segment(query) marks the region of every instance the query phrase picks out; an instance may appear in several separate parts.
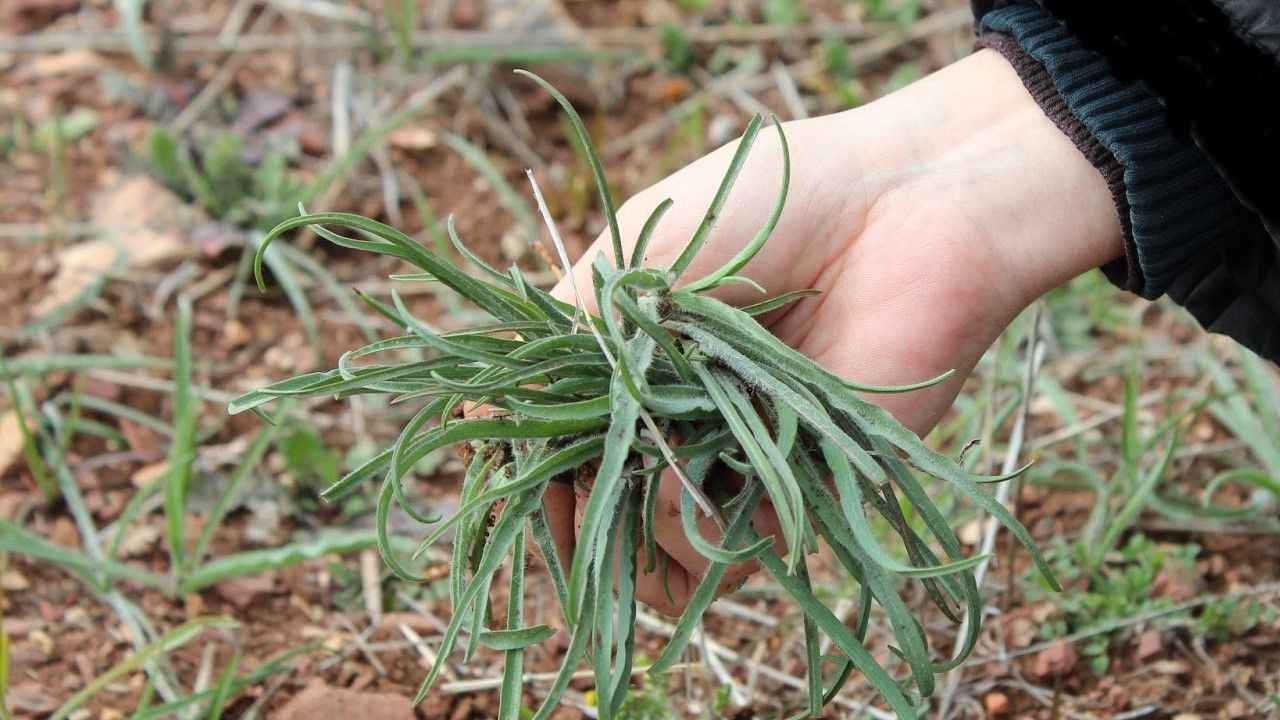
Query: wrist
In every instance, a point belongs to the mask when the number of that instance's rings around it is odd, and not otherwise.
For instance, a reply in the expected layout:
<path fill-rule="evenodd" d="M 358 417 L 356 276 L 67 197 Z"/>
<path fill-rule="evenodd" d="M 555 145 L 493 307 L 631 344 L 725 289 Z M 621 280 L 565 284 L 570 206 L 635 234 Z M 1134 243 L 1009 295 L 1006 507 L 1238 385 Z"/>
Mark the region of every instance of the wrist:
<path fill-rule="evenodd" d="M 947 233 L 946 261 L 986 267 L 994 274 L 985 275 L 990 291 L 988 312 L 1000 312 L 1011 317 L 1039 296 L 1078 275 L 1123 255 L 1122 225 L 1110 189 L 1104 177 L 1045 114 L 1007 61 L 992 50 L 982 50 L 864 109 L 862 123 L 883 137 L 878 165 L 883 169 L 878 196 L 896 212 L 926 203 L 949 203 L 966 222 L 966 231 Z"/>

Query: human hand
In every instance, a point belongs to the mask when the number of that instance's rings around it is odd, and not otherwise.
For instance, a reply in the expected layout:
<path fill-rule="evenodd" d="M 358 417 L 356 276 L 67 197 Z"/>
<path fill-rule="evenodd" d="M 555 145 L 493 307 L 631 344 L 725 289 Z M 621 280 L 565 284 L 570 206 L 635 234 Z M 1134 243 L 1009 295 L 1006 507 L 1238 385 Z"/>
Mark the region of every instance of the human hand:
<path fill-rule="evenodd" d="M 926 433 L 949 407 L 969 372 L 1006 325 L 1036 297 L 1078 274 L 1109 261 L 1122 252 L 1120 223 L 1105 181 L 1029 96 L 1011 67 L 993 51 L 982 51 L 865 108 L 784 125 L 791 153 L 791 184 L 785 209 L 770 240 L 743 272 L 774 295 L 813 287 L 823 292 L 763 318 L 771 332 L 833 372 L 865 384 L 903 384 L 957 370 L 947 381 L 924 390 L 872 398 L 917 433 Z M 732 142 L 634 196 L 619 209 L 619 222 L 628 254 L 649 212 L 667 197 L 675 201 L 651 241 L 644 264 L 663 268 L 675 260 L 701 219 L 737 144 Z M 723 265 L 765 224 L 780 184 L 782 149 L 773 131 L 762 131 L 713 232 L 684 277 L 692 280 Z M 679 519 L 680 480 L 669 471 L 660 481 L 655 533 L 663 562 L 637 578 L 636 597 L 663 614 L 677 615 L 685 606 L 710 562 L 689 545 Z M 552 484 L 544 495 L 549 524 L 563 558 L 570 556 L 588 489 Z M 579 287 L 590 287 L 590 260 L 601 251 L 611 258 L 608 237 L 601 237 L 573 270 Z M 721 300 L 739 304 L 764 299 L 747 286 L 732 284 L 716 291 Z M 758 567 L 744 562 L 726 572 L 719 592 L 735 589 Z M 777 534 L 777 520 L 766 504 L 753 521 L 760 535 Z M 574 294 L 566 279 L 553 292 L 572 303 Z M 707 538 L 720 537 L 710 518 L 700 518 Z"/>

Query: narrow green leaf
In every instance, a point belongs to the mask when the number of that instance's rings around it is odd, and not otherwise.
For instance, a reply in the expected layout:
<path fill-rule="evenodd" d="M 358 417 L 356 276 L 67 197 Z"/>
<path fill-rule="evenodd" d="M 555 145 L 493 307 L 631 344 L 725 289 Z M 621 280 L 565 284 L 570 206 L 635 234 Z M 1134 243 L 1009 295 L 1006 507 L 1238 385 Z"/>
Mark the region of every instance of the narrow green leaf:
<path fill-rule="evenodd" d="M 190 302 L 180 296 L 175 324 L 175 354 L 173 414 L 174 426 L 173 440 L 168 451 L 164 503 L 168 545 L 172 571 L 176 580 L 180 581 L 186 569 L 187 561 L 185 553 L 185 523 L 186 499 L 195 457 L 195 436 L 197 428 L 198 404 L 191 391 L 192 377 L 191 336 L 192 310 Z"/>
<path fill-rule="evenodd" d="M 619 268 L 625 267 L 625 262 L 620 231 L 616 215 L 616 209 L 598 153 L 582 120 L 576 110 L 566 97 L 540 76 L 518 68 L 515 72 L 531 79 L 549 93 L 561 107 L 571 125 L 588 160 L 600 199 L 602 211 L 606 218 L 610 234 L 615 266 Z"/>
<path fill-rule="evenodd" d="M 690 292 L 697 292 L 714 286 L 732 277 L 752 260 L 764 245 L 775 228 L 784 208 L 790 182 L 790 155 L 785 133 L 775 116 L 771 120 L 778 133 L 783 159 L 782 177 L 778 196 L 766 222 L 748 244 L 743 247 L 730 261 L 716 271 L 689 284 L 686 289 Z"/>
<path fill-rule="evenodd" d="M 507 651 L 518 650 L 544 642 L 556 634 L 555 628 L 545 625 L 538 625 L 513 629 L 481 632 L 480 643 L 488 648 L 499 651 Z"/>
<path fill-rule="evenodd" d="M 762 121 L 760 115 L 755 115 L 749 122 L 718 188 L 700 224 L 684 249 L 670 267 L 670 271 L 674 278 L 680 278 L 701 250 L 718 219 L 729 194 L 739 175 L 759 131 Z"/>
<path fill-rule="evenodd" d="M 640 231 L 636 244 L 633 248 L 628 267 L 632 269 L 637 269 L 643 266 L 648 246 L 656 230 L 657 226 L 662 218 L 674 203 L 671 199 L 667 198 L 657 205 L 646 220 Z"/>
<path fill-rule="evenodd" d="M 88 701 L 92 697 L 112 683 L 143 667 L 152 660 L 180 648 L 207 630 L 216 628 L 227 629 L 237 627 L 236 623 L 228 618 L 213 617 L 193 620 L 172 630 L 141 650 L 130 655 L 96 678 L 70 698 L 50 716 L 51 720 L 64 720 Z"/>

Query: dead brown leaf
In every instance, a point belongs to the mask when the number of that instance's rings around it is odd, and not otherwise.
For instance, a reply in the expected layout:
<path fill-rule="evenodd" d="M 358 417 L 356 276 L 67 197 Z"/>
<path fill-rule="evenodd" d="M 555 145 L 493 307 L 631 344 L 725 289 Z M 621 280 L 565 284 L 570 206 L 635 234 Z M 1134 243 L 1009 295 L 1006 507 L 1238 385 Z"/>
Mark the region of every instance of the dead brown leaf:
<path fill-rule="evenodd" d="M 1078 653 L 1073 644 L 1059 640 L 1037 654 L 1033 660 L 1031 673 L 1041 679 L 1065 675 L 1071 672 L 1078 661 Z"/>
<path fill-rule="evenodd" d="M 19 79 L 35 79 L 100 72 L 104 61 L 103 57 L 92 51 L 80 49 L 53 54 L 36 56 L 15 71 Z"/>
<path fill-rule="evenodd" d="M 57 256 L 58 272 L 48 284 L 49 292 L 32 308 L 36 318 L 45 315 L 71 302 L 87 289 L 119 260 L 128 269 L 142 268 L 189 254 L 190 248 L 183 241 L 182 228 L 191 226 L 198 218 L 199 212 L 183 203 L 177 196 L 150 178 L 143 176 L 134 176 L 99 194 L 93 205 L 92 224 L 104 231 L 104 237 L 67 247 Z"/>
<path fill-rule="evenodd" d="M 23 435 L 20 428 L 18 416 L 16 410 L 10 410 L 0 418 L 0 474 L 4 474 L 21 456 L 23 445 Z"/>
<path fill-rule="evenodd" d="M 262 597 L 271 594 L 276 589 L 276 577 L 274 572 L 239 577 L 227 580 L 217 584 L 215 588 L 218 595 L 237 607 L 243 609 L 249 607 Z"/>
<path fill-rule="evenodd" d="M 310 720 L 314 718 L 359 717 L 363 720 L 414 720 L 415 714 L 409 698 L 401 694 L 360 692 L 326 686 L 322 681 L 314 681 L 275 714 L 281 720 Z"/>

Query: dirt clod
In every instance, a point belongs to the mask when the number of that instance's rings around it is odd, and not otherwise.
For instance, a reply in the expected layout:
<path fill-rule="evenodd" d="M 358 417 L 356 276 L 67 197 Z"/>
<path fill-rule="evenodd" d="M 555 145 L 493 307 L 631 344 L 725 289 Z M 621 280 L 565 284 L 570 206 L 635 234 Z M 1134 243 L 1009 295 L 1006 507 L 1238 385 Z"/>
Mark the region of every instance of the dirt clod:
<path fill-rule="evenodd" d="M 1058 641 L 1036 655 L 1032 664 L 1031 674 L 1042 679 L 1068 674 L 1075 666 L 1078 661 L 1078 652 L 1073 644 L 1063 641 Z"/>
<path fill-rule="evenodd" d="M 1005 715 L 1009 711 L 1010 703 L 1008 696 L 1001 692 L 993 692 L 986 695 L 983 701 L 985 709 L 990 717 L 997 717 Z"/>
<path fill-rule="evenodd" d="M 362 720 L 414 720 L 415 716 L 410 699 L 402 695 L 389 693 L 360 692 L 330 687 L 318 681 L 310 685 L 281 709 L 276 716 L 280 720 L 312 720 L 316 718 L 331 718 L 358 717 Z"/>

